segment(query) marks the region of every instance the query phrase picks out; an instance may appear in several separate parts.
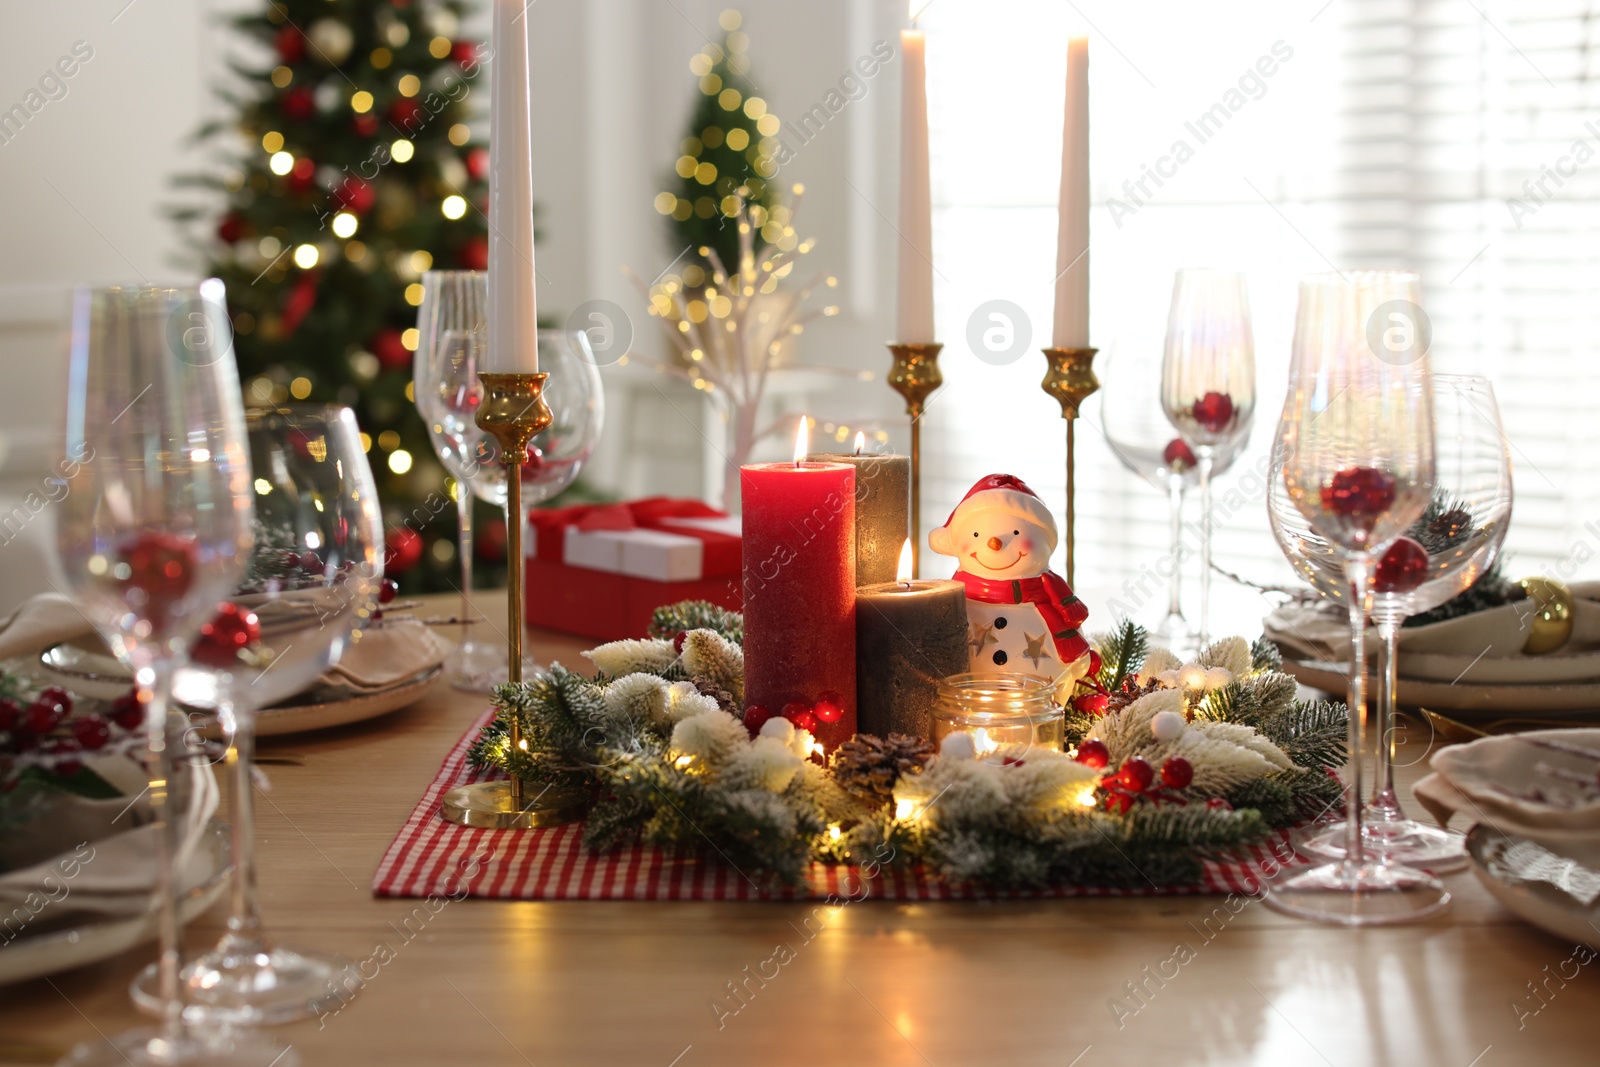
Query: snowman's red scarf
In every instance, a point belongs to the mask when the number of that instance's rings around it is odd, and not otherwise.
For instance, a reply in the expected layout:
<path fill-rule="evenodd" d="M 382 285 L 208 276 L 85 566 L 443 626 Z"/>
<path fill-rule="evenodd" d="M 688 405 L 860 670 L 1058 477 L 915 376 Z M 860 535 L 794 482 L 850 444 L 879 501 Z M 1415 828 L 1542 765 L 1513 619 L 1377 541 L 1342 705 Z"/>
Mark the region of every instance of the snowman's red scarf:
<path fill-rule="evenodd" d="M 1059 658 L 1065 664 L 1073 663 L 1087 653 L 1091 656 L 1090 665 L 1084 684 L 1094 686 L 1093 678 L 1100 668 L 1099 656 L 1091 650 L 1088 642 L 1077 629 L 1088 617 L 1087 609 L 1063 579 L 1050 571 L 1040 576 L 1008 580 L 985 579 L 959 569 L 952 577 L 965 585 L 968 598 L 987 603 L 1034 604 L 1049 628 Z"/>

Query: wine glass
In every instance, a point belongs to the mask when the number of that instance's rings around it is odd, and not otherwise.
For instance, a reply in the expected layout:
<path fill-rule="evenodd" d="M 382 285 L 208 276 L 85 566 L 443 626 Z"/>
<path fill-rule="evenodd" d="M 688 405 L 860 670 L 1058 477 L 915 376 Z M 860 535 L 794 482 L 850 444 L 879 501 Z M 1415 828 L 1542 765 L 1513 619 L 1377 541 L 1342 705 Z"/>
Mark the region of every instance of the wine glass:
<path fill-rule="evenodd" d="M 1211 482 L 1219 450 L 1237 438 L 1241 451 L 1248 436 L 1255 404 L 1254 344 L 1245 275 L 1212 269 L 1184 269 L 1176 273 L 1161 374 L 1161 405 L 1180 438 L 1195 455 L 1201 496 L 1201 571 L 1198 645 L 1204 647 L 1209 641 L 1212 540 Z"/>
<path fill-rule="evenodd" d="M 213 949 L 191 960 L 181 971 L 185 1018 L 193 1023 L 270 1024 L 311 1017 L 339 1004 L 359 983 L 342 981 L 350 964 L 337 956 L 279 945 L 263 929 L 256 878 L 252 773 L 256 711 L 309 688 L 339 657 L 372 616 L 382 576 L 383 530 L 375 486 L 354 413 L 349 408 L 308 404 L 253 410 L 246 417 L 255 499 L 255 547 L 247 573 L 221 617 L 208 625 L 175 682 L 175 694 L 186 704 L 217 707 L 223 730 L 232 737 L 231 797 L 235 868 L 231 911 L 225 933 Z M 147 1011 L 159 1004 L 157 974 L 148 968 L 135 984 L 135 1001 Z M 259 640 L 250 643 L 248 626 L 227 622 L 254 618 Z"/>
<path fill-rule="evenodd" d="M 550 425 L 530 442 L 528 462 L 521 469 L 524 502 L 532 505 L 551 498 L 574 481 L 592 452 L 603 426 L 604 406 L 600 375 L 588 335 L 583 331 L 539 330 L 537 340 L 540 370 L 549 375 L 541 394 L 553 417 Z M 461 480 L 478 498 L 505 509 L 508 505 L 506 470 L 500 459 L 500 442 L 477 426 L 474 416 L 484 392 L 477 373 L 484 354 L 486 331 L 473 331 L 474 343 L 454 347 L 447 358 L 439 361 L 438 383 L 429 395 L 461 433 L 464 464 Z M 464 688 L 490 689 L 508 678 L 504 663 L 492 671 L 457 684 Z M 538 665 L 524 667 L 524 677 L 530 677 Z"/>
<path fill-rule="evenodd" d="M 1407 618 L 1437 608 L 1470 587 L 1492 567 L 1508 532 L 1513 494 L 1509 454 L 1492 386 L 1481 376 L 1434 376 L 1437 488 L 1422 518 L 1388 548 L 1373 570 L 1371 618 L 1379 631 L 1378 750 L 1373 790 L 1365 810 L 1362 828 L 1366 849 L 1388 862 L 1424 867 L 1437 873 L 1466 865 L 1465 835 L 1411 820 L 1399 805 L 1392 783 L 1395 704 L 1400 626 Z M 1315 534 L 1289 500 L 1281 478 L 1282 451 L 1278 451 L 1269 480 L 1269 519 L 1294 569 L 1324 597 L 1347 605 L 1349 596 L 1342 559 L 1332 547 Z M 1328 859 L 1343 859 L 1346 828 L 1343 820 L 1310 828 L 1294 841 L 1298 851 Z"/>
<path fill-rule="evenodd" d="M 57 550 L 75 601 L 133 675 L 149 728 L 149 798 L 159 829 L 156 837 L 159 1025 L 78 1046 L 62 1062 L 81 1065 L 282 1064 L 298 1058 L 284 1047 L 247 1032 L 196 1030 L 183 1022 L 179 975 L 181 950 L 175 861 L 185 849 L 184 800 L 202 771 L 186 758 L 187 719 L 171 701 L 173 678 L 197 635 L 245 571 L 252 544 L 251 470 L 222 282 L 211 278 L 193 287 L 80 289 L 74 297 L 65 451 L 75 466 L 57 510 Z"/>
<path fill-rule="evenodd" d="M 1198 484 L 1199 470 L 1194 452 L 1175 432 L 1161 405 L 1161 359 L 1158 355 L 1119 348 L 1111 352 L 1100 375 L 1102 383 L 1099 395 L 1102 428 L 1110 447 L 1122 464 L 1168 496 L 1170 524 L 1168 603 L 1165 619 L 1150 633 L 1157 644 L 1179 653 L 1198 651 L 1196 635 L 1184 615 L 1181 602 L 1182 564 L 1191 551 L 1184 543 L 1183 509 L 1186 492 Z M 1249 433 L 1247 426 L 1214 450 L 1212 473 L 1216 475 L 1226 472 L 1243 449 Z"/>
<path fill-rule="evenodd" d="M 1351 644 L 1348 709 L 1349 749 L 1345 858 L 1292 874 L 1267 890 L 1268 904 L 1297 917 L 1353 925 L 1404 922 L 1441 912 L 1450 899 L 1441 882 L 1425 872 L 1389 863 L 1367 851 L 1363 831 L 1362 762 L 1365 739 L 1366 688 L 1365 621 L 1370 607 L 1374 568 L 1391 545 L 1423 516 L 1435 487 L 1433 388 L 1428 354 L 1413 328 L 1411 343 L 1396 348 L 1380 342 L 1396 336 L 1384 326 L 1393 314 L 1408 316 L 1413 325 L 1424 320 L 1416 275 L 1399 272 L 1356 272 L 1310 276 L 1302 281 L 1295 328 L 1291 382 L 1279 428 L 1285 494 L 1313 532 L 1341 557 L 1347 583 Z"/>
<path fill-rule="evenodd" d="M 482 394 L 474 375 L 448 373 L 460 365 L 476 368 L 476 355 L 486 343 L 487 274 L 473 271 L 427 271 L 423 276 L 423 296 L 418 315 L 419 341 L 414 360 L 413 392 L 418 410 L 428 428 L 435 452 L 456 483 L 462 634 L 452 662 L 452 682 L 472 686 L 472 680 L 505 667 L 505 645 L 471 637 L 475 616 L 470 603 L 473 580 L 473 494 L 464 486 L 475 461 L 468 451 L 469 438 L 475 443 L 478 432 L 472 418 Z"/>

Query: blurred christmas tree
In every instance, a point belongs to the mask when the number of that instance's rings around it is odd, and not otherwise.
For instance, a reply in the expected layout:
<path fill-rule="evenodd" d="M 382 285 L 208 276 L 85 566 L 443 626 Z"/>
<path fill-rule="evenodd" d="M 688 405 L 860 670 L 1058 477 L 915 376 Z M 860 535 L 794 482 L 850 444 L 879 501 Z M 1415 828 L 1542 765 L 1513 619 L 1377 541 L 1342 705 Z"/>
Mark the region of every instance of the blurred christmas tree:
<path fill-rule="evenodd" d="M 789 214 L 780 202 L 776 183 L 779 121 L 762 98 L 753 94 L 749 78 L 748 35 L 741 31 L 742 15 L 731 8 L 721 13 L 720 24 L 725 33 L 723 44 L 709 43 L 689 61 L 690 71 L 699 77 L 699 99 L 675 166 L 676 188 L 657 194 L 656 210 L 672 219 L 673 249 L 714 250 L 729 273 L 739 270 L 739 239 L 737 221 L 742 200 L 749 204 L 750 221 L 755 233 L 754 251 L 758 256 L 763 245 L 781 241 Z M 685 284 L 696 286 L 696 271 L 686 271 Z"/>
<path fill-rule="evenodd" d="M 237 17 L 233 25 L 271 50 L 267 63 L 233 65 L 244 86 L 223 93 L 238 115 L 200 131 L 225 153 L 225 173 L 179 179 L 181 184 L 213 190 L 226 198 L 226 209 L 212 231 L 193 236 L 206 271 L 225 280 L 246 402 L 325 401 L 347 404 L 356 410 L 383 505 L 388 544 L 387 567 L 410 590 L 447 588 L 454 568 L 454 513 L 444 475 L 412 402 L 411 367 L 421 275 L 427 269 L 486 269 L 487 149 L 468 126 L 470 97 L 488 88 L 475 43 L 457 36 L 466 5 L 462 0 L 276 0 L 260 14 Z M 186 207 L 173 213 L 181 222 L 211 218 L 208 209 Z"/>

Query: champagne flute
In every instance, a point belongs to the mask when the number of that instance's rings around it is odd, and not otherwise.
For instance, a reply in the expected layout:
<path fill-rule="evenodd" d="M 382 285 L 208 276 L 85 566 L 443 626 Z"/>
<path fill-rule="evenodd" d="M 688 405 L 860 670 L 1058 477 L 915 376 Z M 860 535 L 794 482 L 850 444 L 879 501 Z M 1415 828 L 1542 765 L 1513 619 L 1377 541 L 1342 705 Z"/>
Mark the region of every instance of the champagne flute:
<path fill-rule="evenodd" d="M 473 494 L 465 486 L 475 461 L 467 450 L 469 436 L 475 443 L 478 430 L 472 418 L 483 391 L 474 374 L 454 374 L 453 369 L 463 364 L 476 368 L 476 353 L 486 342 L 487 274 L 473 271 L 428 271 L 423 276 L 423 296 L 418 315 L 419 342 L 414 359 L 413 393 L 418 410 L 428 428 L 435 453 L 456 482 L 462 635 L 453 658 L 452 683 L 471 687 L 472 680 L 504 667 L 506 652 L 504 644 L 473 639 L 474 614 L 470 603 L 473 578 Z"/>
<path fill-rule="evenodd" d="M 1187 269 L 1176 272 L 1161 375 L 1161 400 L 1166 415 L 1197 459 L 1201 500 L 1201 571 L 1198 644 L 1203 648 L 1209 641 L 1212 543 L 1212 509 L 1211 486 L 1219 450 L 1237 438 L 1237 449 L 1242 450 L 1251 425 L 1255 403 L 1254 345 L 1245 275 L 1212 269 Z"/>
<path fill-rule="evenodd" d="M 1393 543 L 1374 567 L 1372 605 L 1369 615 L 1379 632 L 1378 752 L 1373 789 L 1361 826 L 1366 849 L 1386 862 L 1423 867 L 1437 873 L 1466 865 L 1465 835 L 1411 820 L 1401 807 L 1393 787 L 1394 724 L 1400 627 L 1405 619 L 1440 606 L 1467 589 L 1491 568 L 1505 539 L 1511 515 L 1513 493 L 1509 454 L 1491 383 L 1482 377 L 1438 375 L 1434 376 L 1437 486 L 1434 499 L 1406 535 Z M 1327 599 L 1348 604 L 1348 587 L 1341 557 L 1313 531 L 1289 500 L 1281 478 L 1282 454 L 1279 450 L 1269 480 L 1269 519 L 1294 569 Z M 1296 850 L 1322 858 L 1343 859 L 1346 828 L 1343 821 L 1310 827 L 1295 839 Z"/>
<path fill-rule="evenodd" d="M 594 449 L 604 422 L 603 386 L 588 335 L 583 331 L 539 330 L 537 340 L 540 370 L 549 374 L 542 395 L 553 417 L 550 425 L 530 442 L 528 462 L 521 469 L 524 502 L 533 506 L 552 497 L 574 481 Z M 450 359 L 442 360 L 437 395 L 461 429 L 467 461 L 462 480 L 478 498 L 506 509 L 508 505 L 506 470 L 501 462 L 499 441 L 477 426 L 472 416 L 483 395 L 477 367 L 485 351 L 481 340 L 455 349 Z M 508 678 L 504 663 L 493 672 L 461 685 L 465 688 L 490 689 Z M 525 679 L 538 671 L 537 664 L 524 666 Z"/>
<path fill-rule="evenodd" d="M 173 677 L 197 635 L 245 571 L 252 544 L 251 471 L 222 281 L 209 279 L 193 287 L 83 289 L 75 294 L 69 374 L 66 454 L 82 460 L 56 510 L 58 552 L 75 602 L 134 675 L 149 729 L 150 800 L 157 823 L 157 896 L 159 1025 L 78 1046 L 63 1062 L 81 1065 L 283 1064 L 297 1059 L 291 1051 L 252 1033 L 192 1029 L 183 1022 L 179 975 L 181 952 L 176 863 L 186 850 L 182 799 L 201 770 L 185 759 L 187 720 L 171 702 Z"/>
<path fill-rule="evenodd" d="M 1156 355 L 1119 348 L 1111 353 L 1100 375 L 1102 384 L 1098 393 L 1102 427 L 1109 445 L 1121 464 L 1168 496 L 1170 525 L 1168 600 L 1166 616 L 1150 634 L 1158 645 L 1185 654 L 1198 651 L 1195 633 L 1183 613 L 1181 595 L 1183 564 L 1191 549 L 1184 545 L 1183 509 L 1187 492 L 1198 484 L 1199 468 L 1195 455 L 1165 417 L 1161 402 L 1161 358 Z M 1249 434 L 1247 426 L 1214 451 L 1212 474 L 1219 475 L 1229 469 L 1243 448 Z"/>
<path fill-rule="evenodd" d="M 208 625 L 174 687 L 185 704 L 216 705 L 224 731 L 232 737 L 231 796 L 235 867 L 232 906 L 225 933 L 213 949 L 191 960 L 181 971 L 186 1019 L 193 1023 L 270 1024 L 308 1018 L 339 1006 L 360 983 L 346 975 L 350 965 L 341 957 L 278 944 L 264 931 L 256 879 L 252 772 L 256 711 L 311 687 L 370 622 L 382 576 L 383 533 L 375 486 L 354 413 L 345 407 L 300 404 L 250 411 L 247 421 L 256 515 L 256 543 L 249 569 L 222 618 Z M 135 985 L 135 1001 L 148 1012 L 159 1004 L 157 973 L 147 968 Z M 218 628 L 218 623 L 251 616 L 258 620 L 259 643 L 242 648 L 242 628 Z"/>
<path fill-rule="evenodd" d="M 1371 600 L 1374 567 L 1391 545 L 1422 516 L 1435 488 L 1433 389 L 1426 345 L 1413 343 L 1397 349 L 1377 342 L 1390 315 L 1405 314 L 1413 325 L 1423 320 L 1416 275 L 1399 272 L 1357 272 L 1311 276 L 1302 282 L 1295 329 L 1292 378 L 1279 429 L 1286 496 L 1315 534 L 1339 553 L 1347 582 L 1351 645 L 1349 685 L 1349 747 L 1344 858 L 1290 875 L 1267 890 L 1266 902 L 1285 913 L 1317 921 L 1362 925 L 1410 921 L 1438 913 L 1450 900 L 1441 882 L 1425 872 L 1389 863 L 1367 850 L 1363 833 L 1362 768 L 1365 740 L 1366 686 L 1365 623 Z"/>

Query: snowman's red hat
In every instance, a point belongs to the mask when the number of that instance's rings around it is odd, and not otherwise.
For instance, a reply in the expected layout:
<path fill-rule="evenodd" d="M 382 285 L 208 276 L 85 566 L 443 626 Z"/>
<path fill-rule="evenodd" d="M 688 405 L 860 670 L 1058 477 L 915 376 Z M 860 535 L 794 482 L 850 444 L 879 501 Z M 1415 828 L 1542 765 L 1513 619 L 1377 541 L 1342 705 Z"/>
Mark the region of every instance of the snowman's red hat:
<path fill-rule="evenodd" d="M 1057 539 L 1056 525 L 1053 516 L 1038 495 L 1019 478 L 1008 474 L 994 474 L 981 479 L 971 487 L 946 521 L 946 528 L 953 524 L 958 516 L 993 510 L 1020 517 L 1045 529 L 1049 536 L 1049 552 L 1053 552 Z"/>

